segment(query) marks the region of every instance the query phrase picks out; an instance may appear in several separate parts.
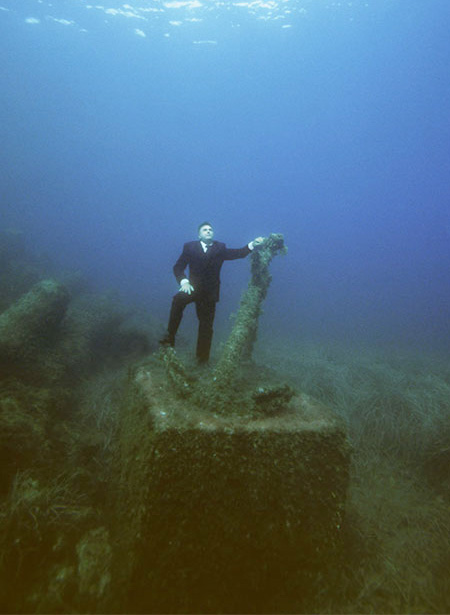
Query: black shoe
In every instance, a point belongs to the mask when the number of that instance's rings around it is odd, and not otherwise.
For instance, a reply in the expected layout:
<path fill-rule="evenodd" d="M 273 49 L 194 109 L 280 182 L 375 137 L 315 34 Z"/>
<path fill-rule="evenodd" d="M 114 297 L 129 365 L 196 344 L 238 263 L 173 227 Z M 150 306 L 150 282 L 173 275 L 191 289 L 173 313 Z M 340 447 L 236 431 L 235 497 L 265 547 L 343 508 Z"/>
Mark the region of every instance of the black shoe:
<path fill-rule="evenodd" d="M 159 344 L 163 347 L 171 347 L 173 348 L 175 344 L 175 342 L 174 338 L 170 337 L 169 335 L 165 335 L 160 341 L 159 339 Z"/>

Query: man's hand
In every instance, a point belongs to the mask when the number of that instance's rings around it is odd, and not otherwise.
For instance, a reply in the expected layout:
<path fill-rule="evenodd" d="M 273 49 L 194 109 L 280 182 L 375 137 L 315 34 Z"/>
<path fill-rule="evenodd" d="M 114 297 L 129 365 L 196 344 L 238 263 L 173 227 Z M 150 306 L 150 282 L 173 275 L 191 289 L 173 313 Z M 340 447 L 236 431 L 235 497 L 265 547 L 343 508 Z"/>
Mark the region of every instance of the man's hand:
<path fill-rule="evenodd" d="M 264 242 L 265 238 L 263 237 L 258 237 L 254 239 L 254 240 L 250 242 L 249 246 L 251 250 L 260 245 Z"/>
<path fill-rule="evenodd" d="M 195 290 L 188 280 L 183 280 L 180 286 L 180 291 L 183 292 L 187 293 L 189 296 Z"/>

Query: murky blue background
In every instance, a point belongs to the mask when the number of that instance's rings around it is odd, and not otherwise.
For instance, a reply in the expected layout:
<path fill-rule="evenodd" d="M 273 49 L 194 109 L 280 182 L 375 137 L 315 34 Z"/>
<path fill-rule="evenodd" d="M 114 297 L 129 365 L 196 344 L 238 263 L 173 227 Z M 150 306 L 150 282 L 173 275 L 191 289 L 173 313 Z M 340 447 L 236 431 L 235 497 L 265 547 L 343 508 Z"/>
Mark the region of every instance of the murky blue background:
<path fill-rule="evenodd" d="M 281 231 L 289 248 L 288 255 L 273 262 L 274 281 L 265 307 L 262 330 L 274 339 L 333 340 L 446 351 L 450 335 L 450 76 L 450 2 L 446 0 L 287 1 L 271 2 L 157 2 L 150 0 L 92 5 L 79 1 L 0 0 L 1 99 L 0 144 L 0 225 L 24 230 L 35 250 L 48 253 L 62 268 L 81 270 L 101 288 L 117 288 L 126 300 L 146 304 L 150 313 L 165 322 L 175 283 L 171 270 L 184 242 L 195 238 L 198 223 L 208 219 L 216 227 L 216 238 L 236 248 L 257 236 Z M 225 264 L 217 327 L 226 326 L 249 276 L 249 260 Z"/>

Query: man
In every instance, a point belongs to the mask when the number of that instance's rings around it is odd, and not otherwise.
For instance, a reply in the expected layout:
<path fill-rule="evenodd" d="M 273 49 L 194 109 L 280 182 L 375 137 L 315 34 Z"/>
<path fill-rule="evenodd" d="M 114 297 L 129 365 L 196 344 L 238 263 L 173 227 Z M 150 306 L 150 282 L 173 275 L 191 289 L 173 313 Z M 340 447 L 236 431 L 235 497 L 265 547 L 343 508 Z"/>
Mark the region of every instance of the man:
<path fill-rule="evenodd" d="M 167 333 L 160 343 L 165 346 L 174 346 L 176 334 L 182 319 L 184 309 L 188 304 L 195 302 L 197 315 L 199 323 L 196 356 L 199 364 L 208 363 L 213 333 L 213 326 L 216 304 L 219 300 L 220 284 L 220 271 L 224 260 L 233 260 L 246 257 L 255 247 L 263 242 L 262 236 L 257 238 L 244 247 L 237 249 L 228 249 L 224 243 L 213 240 L 214 234 L 213 228 L 209 222 L 203 222 L 198 228 L 198 241 L 189 242 L 184 245 L 182 253 L 173 267 L 174 274 L 180 287 L 172 302 Z M 184 272 L 189 265 L 189 278 Z"/>

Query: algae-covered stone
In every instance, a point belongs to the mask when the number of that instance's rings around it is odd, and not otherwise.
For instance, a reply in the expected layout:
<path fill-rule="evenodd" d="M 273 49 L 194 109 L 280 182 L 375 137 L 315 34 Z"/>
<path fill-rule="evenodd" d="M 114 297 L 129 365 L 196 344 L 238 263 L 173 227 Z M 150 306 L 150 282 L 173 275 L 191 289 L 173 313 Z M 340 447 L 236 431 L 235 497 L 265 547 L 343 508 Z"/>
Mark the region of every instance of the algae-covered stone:
<path fill-rule="evenodd" d="M 123 542 L 116 566 L 125 562 L 124 553 L 133 553 L 128 560 L 128 589 L 122 608 L 128 612 L 171 612 L 176 613 L 221 612 L 294 612 L 307 608 L 308 602 L 320 588 L 331 566 L 338 566 L 343 511 L 349 474 L 349 450 L 344 426 L 332 412 L 303 395 L 296 395 L 273 415 L 246 419 L 232 411 L 227 415 L 208 412 L 174 399 L 172 404 L 156 373 L 146 370 L 135 375 L 123 414 L 120 439 L 122 477 L 118 532 Z"/>
<path fill-rule="evenodd" d="M 65 314 L 69 300 L 69 295 L 65 287 L 52 279 L 47 279 L 38 283 L 7 310 L 0 315 L 0 363 L 11 361 L 24 361 L 28 359 L 32 359 L 37 349 L 44 344 L 51 342 L 58 327 Z"/>

